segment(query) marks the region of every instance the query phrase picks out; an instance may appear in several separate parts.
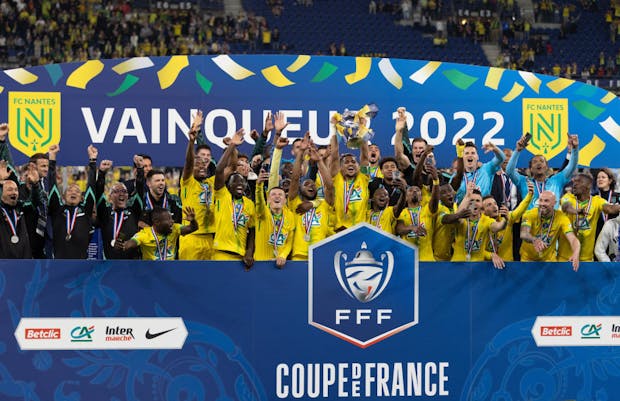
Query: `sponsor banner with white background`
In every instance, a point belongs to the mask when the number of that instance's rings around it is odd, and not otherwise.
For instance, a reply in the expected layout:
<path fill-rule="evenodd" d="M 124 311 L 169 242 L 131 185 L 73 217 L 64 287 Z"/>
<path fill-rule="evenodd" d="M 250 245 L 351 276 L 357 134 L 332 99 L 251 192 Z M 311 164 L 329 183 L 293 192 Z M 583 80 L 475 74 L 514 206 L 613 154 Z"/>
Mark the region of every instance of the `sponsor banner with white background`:
<path fill-rule="evenodd" d="M 620 346 L 620 316 L 539 316 L 536 320 L 532 329 L 532 335 L 536 343 L 539 347 L 546 346 Z"/>
<path fill-rule="evenodd" d="M 98 318 L 94 317 L 66 318 L 22 318 L 15 331 L 15 335 L 21 350 L 63 350 L 142 349 L 181 349 L 184 343 L 188 333 L 182 318 L 178 317 L 136 317 Z"/>

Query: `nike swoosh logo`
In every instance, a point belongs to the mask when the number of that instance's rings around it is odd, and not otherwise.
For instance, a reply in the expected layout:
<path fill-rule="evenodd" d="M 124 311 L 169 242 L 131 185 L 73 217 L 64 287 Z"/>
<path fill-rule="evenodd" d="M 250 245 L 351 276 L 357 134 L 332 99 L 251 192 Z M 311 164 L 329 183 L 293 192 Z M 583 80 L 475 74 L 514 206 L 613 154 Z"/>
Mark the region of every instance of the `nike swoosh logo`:
<path fill-rule="evenodd" d="M 151 334 L 150 331 L 150 329 L 147 329 L 145 336 L 147 339 L 153 339 L 167 333 L 172 331 L 176 329 L 177 328 L 174 328 L 160 332 Z"/>

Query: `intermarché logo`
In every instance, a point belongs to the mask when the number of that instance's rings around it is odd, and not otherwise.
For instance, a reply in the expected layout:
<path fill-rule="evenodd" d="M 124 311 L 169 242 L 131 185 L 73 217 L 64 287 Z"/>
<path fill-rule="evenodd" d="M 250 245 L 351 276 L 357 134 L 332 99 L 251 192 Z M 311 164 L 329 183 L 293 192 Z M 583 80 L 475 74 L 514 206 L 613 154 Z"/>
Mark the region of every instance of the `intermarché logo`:
<path fill-rule="evenodd" d="M 597 324 L 588 324 L 584 325 L 581 329 L 581 338 L 584 339 L 600 339 L 600 331 L 602 327 L 601 323 Z"/>

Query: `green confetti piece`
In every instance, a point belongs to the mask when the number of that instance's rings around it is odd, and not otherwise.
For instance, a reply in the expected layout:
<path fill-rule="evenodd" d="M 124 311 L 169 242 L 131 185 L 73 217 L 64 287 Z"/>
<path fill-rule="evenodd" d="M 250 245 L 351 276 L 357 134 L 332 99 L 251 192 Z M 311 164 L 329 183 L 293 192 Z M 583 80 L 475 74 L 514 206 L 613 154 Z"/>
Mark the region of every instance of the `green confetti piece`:
<path fill-rule="evenodd" d="M 311 82 L 316 83 L 324 81 L 337 71 L 338 67 L 330 63 L 326 62 L 324 62 L 319 72 L 312 78 Z"/>
<path fill-rule="evenodd" d="M 198 71 L 196 71 L 195 77 L 197 82 L 204 92 L 208 95 L 213 85 L 212 81 L 209 80 L 205 77 Z"/>
<path fill-rule="evenodd" d="M 49 64 L 44 66 L 49 75 L 53 85 L 55 86 L 56 84 L 63 76 L 64 75 L 60 65 L 56 64 Z"/>
<path fill-rule="evenodd" d="M 478 78 L 465 74 L 455 69 L 447 70 L 442 73 L 453 85 L 462 90 L 468 89 L 472 84 L 478 80 Z"/>
<path fill-rule="evenodd" d="M 133 75 L 129 74 L 128 73 L 122 83 L 116 91 L 109 93 L 105 94 L 110 97 L 114 97 L 125 92 L 126 91 L 139 81 L 139 78 Z"/>
<path fill-rule="evenodd" d="M 586 97 L 591 97 L 595 95 L 597 91 L 598 88 L 590 85 L 580 85 L 580 88 L 574 92 L 576 95 Z"/>
<path fill-rule="evenodd" d="M 589 102 L 584 100 L 580 100 L 572 103 L 572 106 L 581 114 L 586 118 L 593 120 L 599 116 L 605 109 L 601 107 L 596 106 Z"/>

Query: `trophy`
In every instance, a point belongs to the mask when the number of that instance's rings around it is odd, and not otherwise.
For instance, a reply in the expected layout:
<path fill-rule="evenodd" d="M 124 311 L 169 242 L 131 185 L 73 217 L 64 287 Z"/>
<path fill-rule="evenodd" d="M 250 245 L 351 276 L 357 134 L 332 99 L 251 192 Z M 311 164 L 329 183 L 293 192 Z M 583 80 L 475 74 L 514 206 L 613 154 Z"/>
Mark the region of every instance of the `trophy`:
<path fill-rule="evenodd" d="M 343 137 L 348 148 L 356 149 L 360 147 L 363 141 L 370 141 L 374 136 L 373 130 L 368 127 L 370 119 L 374 118 L 379 110 L 376 104 L 371 103 L 362 107 L 360 110 L 356 111 L 345 109 L 343 113 L 337 113 L 332 117 L 332 121 L 339 135 Z"/>

